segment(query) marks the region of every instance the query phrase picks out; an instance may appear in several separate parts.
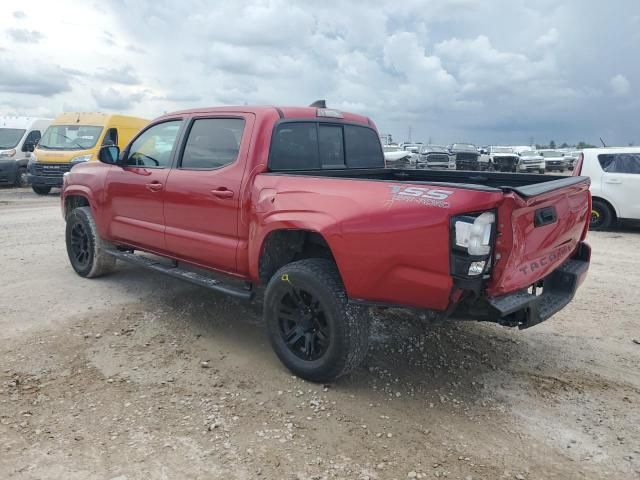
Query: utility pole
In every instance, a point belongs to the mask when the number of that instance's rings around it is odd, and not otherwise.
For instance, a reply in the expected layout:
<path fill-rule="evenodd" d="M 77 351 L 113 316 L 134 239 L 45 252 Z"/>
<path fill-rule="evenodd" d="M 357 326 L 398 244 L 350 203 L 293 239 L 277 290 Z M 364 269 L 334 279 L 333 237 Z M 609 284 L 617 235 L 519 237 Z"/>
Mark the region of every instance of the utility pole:
<path fill-rule="evenodd" d="M 412 127 L 413 126 L 409 125 L 408 130 L 408 143 L 412 143 Z"/>

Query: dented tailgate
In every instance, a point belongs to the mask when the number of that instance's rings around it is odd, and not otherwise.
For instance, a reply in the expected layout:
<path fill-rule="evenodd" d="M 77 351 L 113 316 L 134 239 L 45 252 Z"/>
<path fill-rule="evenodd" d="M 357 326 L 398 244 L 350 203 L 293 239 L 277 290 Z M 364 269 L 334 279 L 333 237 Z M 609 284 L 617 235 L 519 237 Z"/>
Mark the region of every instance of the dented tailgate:
<path fill-rule="evenodd" d="M 487 289 L 488 296 L 496 296 L 527 288 L 548 275 L 557 268 L 573 254 L 579 241 L 586 235 L 590 214 L 589 177 L 568 177 L 567 179 L 540 185 L 530 189 L 512 189 L 506 193 L 503 201 L 498 209 L 498 214 L 495 263 L 492 276 Z"/>

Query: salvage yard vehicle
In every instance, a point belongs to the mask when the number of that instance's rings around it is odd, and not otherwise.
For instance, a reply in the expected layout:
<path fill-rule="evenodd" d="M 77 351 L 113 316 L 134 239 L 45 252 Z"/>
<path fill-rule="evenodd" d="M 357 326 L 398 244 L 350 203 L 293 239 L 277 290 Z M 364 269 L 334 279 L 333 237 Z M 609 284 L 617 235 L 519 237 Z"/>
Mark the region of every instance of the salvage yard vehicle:
<path fill-rule="evenodd" d="M 53 187 L 61 187 L 64 173 L 70 171 L 75 165 L 92 160 L 97 160 L 97 155 L 101 147 L 105 145 L 115 145 L 124 147 L 149 121 L 144 119 L 130 116 L 101 113 L 83 113 L 76 112 L 60 114 L 46 130 L 28 164 L 28 180 L 34 192 L 41 195 L 47 195 Z"/>
<path fill-rule="evenodd" d="M 579 151 L 568 151 L 564 153 L 564 158 L 567 163 L 567 168 L 570 170 L 574 170 L 575 165 L 581 152 Z"/>
<path fill-rule="evenodd" d="M 383 148 L 385 162 L 388 167 L 397 168 L 406 168 L 416 163 L 415 154 L 396 145 L 384 145 Z"/>
<path fill-rule="evenodd" d="M 519 160 L 517 168 L 518 172 L 527 172 L 536 171 L 541 174 L 544 174 L 546 166 L 545 163 L 545 158 L 536 151 L 528 150 L 530 151 L 524 151 L 519 154 Z"/>
<path fill-rule="evenodd" d="M 17 187 L 28 187 L 27 174 L 27 167 L 29 159 L 43 133 L 51 123 L 49 119 L 29 117 L 3 116 L 0 120 L 0 185 L 13 185 Z"/>
<path fill-rule="evenodd" d="M 520 158 L 511 147 L 493 146 L 489 146 L 489 155 L 490 169 L 492 168 L 497 171 L 506 172 L 516 172 Z"/>
<path fill-rule="evenodd" d="M 85 162 L 65 175 L 61 199 L 66 226 L 66 248 L 72 268 L 82 277 L 98 277 L 112 271 L 118 259 L 249 301 L 264 286 L 264 315 L 271 345 L 282 363 L 298 376 L 316 382 L 330 382 L 356 367 L 366 356 L 369 334 L 369 306 L 398 306 L 425 309 L 444 318 L 483 320 L 525 329 L 546 320 L 567 305 L 586 276 L 590 259 L 590 247 L 584 242 L 588 229 L 590 206 L 589 178 L 511 174 L 387 168 L 374 122 L 363 116 L 324 108 L 240 106 L 186 110 L 167 114 L 153 121 L 121 152 L 117 146 L 102 147 L 98 162 Z"/>
<path fill-rule="evenodd" d="M 456 164 L 455 157 L 450 155 L 446 147 L 435 145 L 423 145 L 419 151 L 416 167 L 417 168 L 448 169 L 456 170 Z"/>
<path fill-rule="evenodd" d="M 560 172 L 564 172 L 568 168 L 568 164 L 564 156 L 564 153 L 556 150 L 543 149 L 538 151 L 545 159 L 545 167 L 547 171 L 552 171 L 556 170 Z"/>
<path fill-rule="evenodd" d="M 469 170 L 474 171 L 479 170 L 479 158 L 480 154 L 474 144 L 456 143 L 448 146 L 449 153 L 455 158 L 457 170 Z"/>
<path fill-rule="evenodd" d="M 584 175 L 591 178 L 592 209 L 590 227 L 594 230 L 605 230 L 610 228 L 618 222 L 627 220 L 636 221 L 640 220 L 640 147 L 611 147 L 607 148 L 592 148 L 583 150 L 580 154 L 573 173 L 574 176 Z"/>

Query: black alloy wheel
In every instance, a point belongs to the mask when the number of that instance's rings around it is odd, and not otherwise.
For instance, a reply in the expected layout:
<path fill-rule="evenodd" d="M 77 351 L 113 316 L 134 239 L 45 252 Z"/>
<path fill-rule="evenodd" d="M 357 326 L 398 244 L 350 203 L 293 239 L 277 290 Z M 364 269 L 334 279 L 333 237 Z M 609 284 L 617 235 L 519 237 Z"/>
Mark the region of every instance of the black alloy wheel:
<path fill-rule="evenodd" d="M 86 268 L 90 262 L 91 256 L 90 236 L 82 222 L 78 221 L 71 226 L 71 239 L 70 248 L 73 258 L 74 263 L 81 269 Z"/>
<path fill-rule="evenodd" d="M 330 342 L 330 328 L 319 300 L 307 291 L 290 286 L 288 292 L 283 295 L 280 301 L 278 316 L 279 333 L 282 339 L 292 353 L 302 360 L 311 361 L 321 358 L 329 348 Z"/>
<path fill-rule="evenodd" d="M 265 291 L 264 314 L 270 342 L 277 356 L 288 369 L 299 377 L 315 382 L 331 382 L 358 366 L 365 357 L 368 343 L 369 321 L 367 308 L 350 303 L 335 263 L 327 259 L 311 258 L 293 262 L 282 267 L 272 276 Z"/>

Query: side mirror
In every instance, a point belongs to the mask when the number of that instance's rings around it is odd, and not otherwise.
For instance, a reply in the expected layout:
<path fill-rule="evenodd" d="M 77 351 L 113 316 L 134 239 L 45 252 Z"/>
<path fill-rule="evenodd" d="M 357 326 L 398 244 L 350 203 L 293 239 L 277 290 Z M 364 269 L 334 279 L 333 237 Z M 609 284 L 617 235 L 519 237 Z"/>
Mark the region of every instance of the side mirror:
<path fill-rule="evenodd" d="M 35 143 L 31 141 L 28 141 L 23 144 L 22 149 L 23 152 L 33 152 L 35 149 Z"/>
<path fill-rule="evenodd" d="M 104 146 L 99 150 L 98 160 L 106 164 L 113 165 L 119 164 L 118 163 L 120 152 L 119 146 Z"/>

